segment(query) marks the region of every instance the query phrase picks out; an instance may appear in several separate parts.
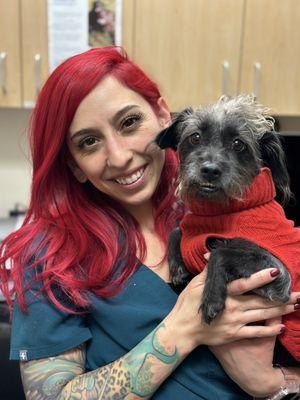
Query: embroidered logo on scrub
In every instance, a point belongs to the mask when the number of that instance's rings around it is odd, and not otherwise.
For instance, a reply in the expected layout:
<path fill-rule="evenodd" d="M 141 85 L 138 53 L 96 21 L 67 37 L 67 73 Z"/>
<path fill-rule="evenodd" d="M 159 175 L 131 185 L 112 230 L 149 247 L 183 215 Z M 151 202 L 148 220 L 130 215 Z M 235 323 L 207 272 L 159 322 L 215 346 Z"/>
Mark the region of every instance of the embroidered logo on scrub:
<path fill-rule="evenodd" d="M 21 361 L 27 361 L 27 350 L 20 350 L 19 353 L 19 357 Z"/>

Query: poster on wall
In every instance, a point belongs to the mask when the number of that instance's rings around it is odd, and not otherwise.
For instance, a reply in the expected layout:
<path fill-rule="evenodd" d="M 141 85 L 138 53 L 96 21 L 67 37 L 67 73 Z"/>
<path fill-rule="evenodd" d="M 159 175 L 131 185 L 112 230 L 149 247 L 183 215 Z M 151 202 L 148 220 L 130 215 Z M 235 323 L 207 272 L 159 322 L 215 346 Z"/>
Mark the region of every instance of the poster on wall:
<path fill-rule="evenodd" d="M 121 2 L 117 0 L 101 0 L 99 1 L 89 0 L 89 12 L 88 16 L 89 26 L 89 47 L 99 47 L 113 45 L 120 45 L 121 40 L 120 36 L 121 32 Z"/>
<path fill-rule="evenodd" d="M 101 0 L 97 1 L 91 0 L 48 0 L 48 40 L 49 68 L 51 72 L 60 64 L 69 57 L 87 50 L 92 47 L 98 47 L 121 44 L 121 6 L 122 0 Z"/>

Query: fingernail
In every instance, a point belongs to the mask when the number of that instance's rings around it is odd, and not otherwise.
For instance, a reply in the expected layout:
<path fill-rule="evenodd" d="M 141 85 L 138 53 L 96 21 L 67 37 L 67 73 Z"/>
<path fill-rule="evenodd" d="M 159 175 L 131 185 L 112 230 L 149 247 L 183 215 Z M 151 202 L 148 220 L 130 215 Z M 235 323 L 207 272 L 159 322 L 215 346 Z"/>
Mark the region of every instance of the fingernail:
<path fill-rule="evenodd" d="M 296 310 L 300 309 L 300 304 L 296 303 L 294 306 L 295 311 Z"/>
<path fill-rule="evenodd" d="M 300 304 L 300 298 L 299 296 L 296 300 L 296 303 Z"/>
<path fill-rule="evenodd" d="M 272 270 L 271 271 L 270 273 L 271 277 L 275 277 L 279 275 L 280 274 L 280 270 L 277 268 L 276 268 Z"/>
<path fill-rule="evenodd" d="M 283 325 L 280 330 L 280 334 L 284 332 L 286 329 L 287 328 Z"/>

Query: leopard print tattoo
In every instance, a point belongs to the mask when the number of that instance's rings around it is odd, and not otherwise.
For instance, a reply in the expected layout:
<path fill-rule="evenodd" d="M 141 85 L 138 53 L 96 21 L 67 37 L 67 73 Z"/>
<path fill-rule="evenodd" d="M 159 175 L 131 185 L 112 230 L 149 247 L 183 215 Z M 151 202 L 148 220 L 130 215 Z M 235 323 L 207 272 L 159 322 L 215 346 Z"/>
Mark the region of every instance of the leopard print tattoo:
<path fill-rule="evenodd" d="M 115 362 L 99 369 L 82 375 L 76 378 L 68 385 L 64 388 L 60 400 L 79 399 L 103 399 L 120 400 L 125 399 L 127 394 L 129 394 L 131 390 L 130 381 L 130 372 L 125 368 L 123 359 L 120 359 Z"/>

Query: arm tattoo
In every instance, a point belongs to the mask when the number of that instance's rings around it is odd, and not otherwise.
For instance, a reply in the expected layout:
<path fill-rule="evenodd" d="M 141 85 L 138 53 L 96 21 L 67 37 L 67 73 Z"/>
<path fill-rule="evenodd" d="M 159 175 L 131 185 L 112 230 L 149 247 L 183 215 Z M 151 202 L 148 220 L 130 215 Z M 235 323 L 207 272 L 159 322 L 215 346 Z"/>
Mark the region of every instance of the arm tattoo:
<path fill-rule="evenodd" d="M 165 327 L 163 322 L 133 349 L 123 357 L 110 364 L 84 374 L 85 358 L 85 347 L 81 346 L 55 357 L 39 360 L 21 362 L 21 374 L 27 400 L 123 400 L 146 399 L 150 398 L 160 385 L 170 374 L 179 363 L 181 358 Z"/>
<path fill-rule="evenodd" d="M 66 352 L 57 357 L 52 357 L 20 363 L 21 376 L 26 399 L 33 400 L 56 400 L 63 387 L 75 377 L 80 374 L 84 373 L 85 355 L 84 345 L 83 345 Z"/>

